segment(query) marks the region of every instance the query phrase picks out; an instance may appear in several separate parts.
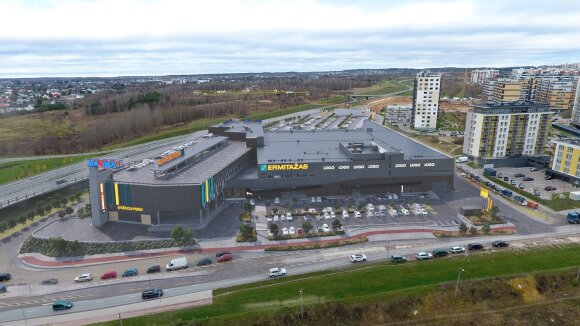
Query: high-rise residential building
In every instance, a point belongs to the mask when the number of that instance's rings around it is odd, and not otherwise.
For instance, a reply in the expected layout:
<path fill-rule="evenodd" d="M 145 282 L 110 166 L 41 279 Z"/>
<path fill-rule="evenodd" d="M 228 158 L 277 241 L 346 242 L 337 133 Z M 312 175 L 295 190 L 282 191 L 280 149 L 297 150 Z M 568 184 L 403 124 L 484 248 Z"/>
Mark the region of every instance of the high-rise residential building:
<path fill-rule="evenodd" d="M 498 76 L 499 74 L 499 70 L 495 69 L 477 69 L 471 71 L 471 83 L 483 85 L 486 80 L 492 79 Z"/>
<path fill-rule="evenodd" d="M 491 96 L 493 97 L 493 101 L 497 103 L 512 102 L 520 100 L 521 92 L 522 88 L 522 84 L 519 80 L 505 79 L 495 81 Z"/>
<path fill-rule="evenodd" d="M 548 134 L 551 127 L 550 122 L 551 118 L 554 113 L 550 111 L 548 105 L 528 102 L 520 101 L 518 102 L 476 105 L 467 114 L 465 133 L 463 148 L 463 153 L 477 159 L 499 159 L 536 156 L 543 155 Z"/>
<path fill-rule="evenodd" d="M 580 139 L 557 139 L 552 142 L 555 146 L 551 164 L 551 169 L 550 174 L 555 175 L 559 178 L 574 184 L 580 185 Z"/>
<path fill-rule="evenodd" d="M 574 96 L 576 92 L 578 81 L 578 76 L 546 76 L 537 78 L 538 82 L 536 88 L 536 95 L 533 99 L 538 102 L 549 104 L 551 110 L 570 110 L 573 106 L 574 100 Z"/>
<path fill-rule="evenodd" d="M 576 87 L 575 96 L 573 97 L 572 104 L 573 109 L 570 123 L 572 127 L 580 128 L 580 88 L 577 82 Z"/>
<path fill-rule="evenodd" d="M 437 74 L 432 74 L 423 70 L 423 72 L 418 73 L 414 81 L 413 101 L 412 112 L 412 127 L 417 129 L 430 130 L 436 129 L 440 93 L 441 75 Z"/>
<path fill-rule="evenodd" d="M 489 79 L 484 82 L 482 90 L 481 100 L 485 103 L 494 101 L 493 95 L 495 87 L 496 80 L 490 79 Z"/>

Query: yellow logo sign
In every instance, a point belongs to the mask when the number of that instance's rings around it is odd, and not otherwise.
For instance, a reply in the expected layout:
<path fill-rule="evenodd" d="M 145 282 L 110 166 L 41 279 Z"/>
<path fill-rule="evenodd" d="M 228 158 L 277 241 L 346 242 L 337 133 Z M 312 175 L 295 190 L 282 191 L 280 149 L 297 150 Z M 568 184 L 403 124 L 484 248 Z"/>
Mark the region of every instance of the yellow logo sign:
<path fill-rule="evenodd" d="M 484 198 L 488 198 L 489 194 L 488 195 L 488 190 L 486 189 L 481 188 L 480 191 L 480 197 Z"/>
<path fill-rule="evenodd" d="M 267 165 L 267 171 L 277 171 L 296 170 L 306 170 L 309 168 L 308 164 L 301 164 L 296 163 L 292 164 L 277 164 Z"/>
<path fill-rule="evenodd" d="M 118 208 L 119 210 L 132 211 L 139 212 L 143 212 L 144 209 L 140 207 L 124 206 L 119 205 Z"/>

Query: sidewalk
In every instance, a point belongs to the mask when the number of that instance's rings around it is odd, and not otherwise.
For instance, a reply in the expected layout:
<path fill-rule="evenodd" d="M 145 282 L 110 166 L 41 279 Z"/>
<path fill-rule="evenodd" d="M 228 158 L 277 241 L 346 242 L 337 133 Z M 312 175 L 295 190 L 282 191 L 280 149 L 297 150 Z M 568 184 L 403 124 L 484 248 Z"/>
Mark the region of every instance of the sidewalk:
<path fill-rule="evenodd" d="M 261 240 L 252 244 L 228 246 L 210 246 L 216 244 L 209 241 L 205 244 L 202 241 L 199 248 L 184 249 L 176 248 L 170 248 L 159 250 L 153 250 L 145 252 L 140 252 L 130 255 L 122 253 L 99 255 L 89 257 L 65 258 L 57 258 L 49 257 L 39 254 L 23 254 L 18 257 L 24 264 L 35 267 L 42 268 L 53 268 L 74 267 L 94 265 L 110 263 L 121 261 L 136 260 L 180 254 L 205 253 L 215 253 L 221 251 L 237 252 L 258 251 L 268 248 L 279 247 L 291 244 L 294 245 L 302 245 L 318 243 L 329 243 L 356 238 L 361 236 L 372 237 L 370 236 L 405 234 L 414 233 L 418 234 L 425 233 L 432 235 L 433 232 L 445 234 L 449 234 L 457 232 L 457 230 L 450 231 L 448 228 L 395 228 L 393 229 L 355 232 L 351 235 L 347 236 L 333 236 L 321 238 L 315 238 L 318 240 L 299 239 L 276 241 L 268 241 L 268 244 L 261 244 Z M 516 231 L 516 227 L 512 225 L 506 226 L 501 226 L 491 228 L 495 231 Z"/>

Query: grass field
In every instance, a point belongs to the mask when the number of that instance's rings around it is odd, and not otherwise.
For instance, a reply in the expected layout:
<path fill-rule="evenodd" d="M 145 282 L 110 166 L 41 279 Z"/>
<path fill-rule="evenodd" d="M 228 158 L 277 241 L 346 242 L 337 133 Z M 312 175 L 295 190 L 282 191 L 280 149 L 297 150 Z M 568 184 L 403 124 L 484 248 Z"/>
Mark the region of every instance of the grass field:
<path fill-rule="evenodd" d="M 96 155 L 93 154 L 89 155 L 83 155 L 71 157 L 54 158 L 9 162 L 0 164 L 0 184 L 1 184 L 28 177 L 65 166 L 80 162 Z"/>
<path fill-rule="evenodd" d="M 384 80 L 378 84 L 370 87 L 355 90 L 355 94 L 360 95 L 382 95 L 396 92 L 406 90 L 407 88 L 406 86 L 401 84 L 396 81 L 392 80 Z"/>
<path fill-rule="evenodd" d="M 206 325 L 222 325 L 234 320 L 238 324 L 244 324 L 243 319 L 251 323 L 253 316 L 277 312 L 281 312 L 284 308 L 299 305 L 301 288 L 303 292 L 305 305 L 310 305 L 322 302 L 352 302 L 373 304 L 379 299 L 393 296 L 397 294 L 425 294 L 435 290 L 439 283 L 456 281 L 460 267 L 466 271 L 460 276 L 463 281 L 501 276 L 578 267 L 578 255 L 580 245 L 570 245 L 517 251 L 501 250 L 492 254 L 488 252 L 422 262 L 413 262 L 397 265 L 382 263 L 366 264 L 351 268 L 300 275 L 222 289 L 214 290 L 214 303 L 208 306 L 127 319 L 123 321 L 124 325 L 166 325 L 173 321 L 188 321 L 194 319 Z M 117 325 L 119 321 L 114 321 L 103 325 Z M 293 271 L 289 269 L 290 276 Z"/>
<path fill-rule="evenodd" d="M 444 112 L 444 114 L 439 116 L 440 122 L 439 120 L 441 130 L 451 130 L 464 131 L 466 120 L 466 113 L 460 112 Z"/>

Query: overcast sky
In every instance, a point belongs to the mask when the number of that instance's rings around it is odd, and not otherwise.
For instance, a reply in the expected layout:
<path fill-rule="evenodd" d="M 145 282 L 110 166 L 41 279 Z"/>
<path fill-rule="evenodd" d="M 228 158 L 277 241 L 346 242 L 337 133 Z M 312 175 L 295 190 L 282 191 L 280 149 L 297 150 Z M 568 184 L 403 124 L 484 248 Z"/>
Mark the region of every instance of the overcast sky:
<path fill-rule="evenodd" d="M 514 1 L 464 1 L 442 0 L 437 1 L 285 0 L 275 1 L 177 0 L 0 0 L 0 77 L 152 75 L 239 72 L 316 71 L 368 68 L 410 67 L 415 68 L 452 66 L 461 67 L 538 65 L 580 62 L 580 1 L 538 0 Z"/>

